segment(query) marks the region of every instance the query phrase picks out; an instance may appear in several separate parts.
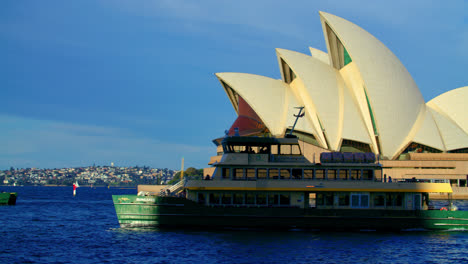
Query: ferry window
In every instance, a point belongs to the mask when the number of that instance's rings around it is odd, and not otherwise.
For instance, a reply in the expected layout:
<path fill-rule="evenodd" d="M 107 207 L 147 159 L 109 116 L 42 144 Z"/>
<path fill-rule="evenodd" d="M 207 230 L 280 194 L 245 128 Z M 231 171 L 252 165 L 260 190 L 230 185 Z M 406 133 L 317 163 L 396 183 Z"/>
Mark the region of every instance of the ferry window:
<path fill-rule="evenodd" d="M 267 205 L 267 196 L 264 194 L 257 194 L 256 200 L 256 204 L 259 205 Z"/>
<path fill-rule="evenodd" d="M 246 150 L 246 146 L 234 146 L 234 151 L 237 153 L 243 153 L 247 152 Z"/>
<path fill-rule="evenodd" d="M 198 204 L 205 204 L 205 194 L 203 193 L 198 193 L 197 197 L 198 195 L 197 200 Z"/>
<path fill-rule="evenodd" d="M 347 180 L 348 178 L 348 170 L 339 170 L 339 172 L 338 170 L 339 174 L 338 178 L 341 180 Z"/>
<path fill-rule="evenodd" d="M 212 204 L 219 204 L 220 202 L 220 195 L 216 193 L 210 193 L 209 199 L 209 203 Z"/>
<path fill-rule="evenodd" d="M 357 208 L 365 208 L 369 207 L 369 194 L 352 194 L 351 197 L 351 206 Z"/>
<path fill-rule="evenodd" d="M 336 170 L 332 169 L 328 169 L 330 170 L 327 170 L 327 173 L 328 179 L 332 180 L 336 180 Z"/>
<path fill-rule="evenodd" d="M 295 155 L 300 155 L 301 153 L 299 146 L 300 145 L 292 145 L 292 154 Z"/>
<path fill-rule="evenodd" d="M 308 169 L 304 169 L 304 179 L 313 179 L 313 170 Z"/>
<path fill-rule="evenodd" d="M 414 205 L 414 209 L 419 210 L 421 209 L 421 194 L 414 194 L 413 199 Z"/>
<path fill-rule="evenodd" d="M 255 146 L 253 147 L 251 147 L 251 152 L 257 154 L 259 153 L 259 147 Z"/>
<path fill-rule="evenodd" d="M 387 193 L 386 196 L 386 206 L 389 207 L 393 206 L 393 201 L 392 203 L 393 195 L 391 193 Z"/>
<path fill-rule="evenodd" d="M 290 179 L 290 170 L 288 169 L 281 169 L 280 172 L 280 178 L 283 179 Z"/>
<path fill-rule="evenodd" d="M 229 179 L 230 177 L 230 168 L 222 168 L 222 178 L 225 179 Z"/>
<path fill-rule="evenodd" d="M 351 180 L 359 180 L 360 178 L 360 170 L 353 169 L 352 171 L 351 169 Z"/>
<path fill-rule="evenodd" d="M 359 207 L 360 201 L 360 196 L 356 194 L 352 194 L 354 195 L 351 195 L 351 206 L 354 207 Z"/>
<path fill-rule="evenodd" d="M 363 173 L 363 180 L 372 180 L 373 178 L 373 171 L 371 170 L 364 170 Z"/>
<path fill-rule="evenodd" d="M 385 206 L 385 198 L 384 194 L 374 194 L 374 206 Z"/>
<path fill-rule="evenodd" d="M 255 180 L 255 169 L 251 168 L 247 169 L 246 170 L 246 175 L 248 180 Z"/>
<path fill-rule="evenodd" d="M 267 169 L 258 169 L 257 172 L 257 178 L 260 179 L 266 179 L 267 177 Z"/>
<path fill-rule="evenodd" d="M 226 205 L 228 204 L 232 204 L 232 194 L 230 193 L 224 193 L 222 196 L 222 204 Z"/>
<path fill-rule="evenodd" d="M 283 155 L 290 155 L 291 153 L 291 146 L 289 145 L 280 145 L 280 154 Z"/>
<path fill-rule="evenodd" d="M 369 207 L 369 195 L 367 194 L 362 194 L 361 197 L 361 201 L 360 206 L 363 207 Z"/>
<path fill-rule="evenodd" d="M 318 193 L 316 196 L 316 201 L 317 205 L 326 206 L 333 206 L 333 194 L 331 193 Z"/>
<path fill-rule="evenodd" d="M 308 200 L 309 198 L 309 207 L 315 208 L 317 204 L 316 201 L 316 193 L 309 193 Z"/>
<path fill-rule="evenodd" d="M 342 193 L 338 194 L 338 205 L 341 206 L 349 206 L 349 193 Z"/>
<path fill-rule="evenodd" d="M 319 205 L 324 205 L 324 198 L 323 193 L 318 193 L 316 196 L 316 204 Z"/>
<path fill-rule="evenodd" d="M 285 206 L 289 206 L 290 204 L 290 195 L 281 194 L 280 196 L 279 194 L 279 197 L 280 205 Z"/>
<path fill-rule="evenodd" d="M 251 193 L 247 193 L 246 195 L 246 199 L 245 203 L 250 205 L 255 204 L 255 195 Z"/>
<path fill-rule="evenodd" d="M 278 172 L 279 174 L 279 170 L 277 169 L 269 169 L 269 178 L 272 179 L 278 179 L 279 177 Z"/>
<path fill-rule="evenodd" d="M 272 194 L 268 195 L 268 205 L 278 205 L 279 201 L 278 201 L 279 199 L 277 194 Z"/>
<path fill-rule="evenodd" d="M 271 148 L 271 154 L 274 154 L 275 155 L 279 153 L 278 150 L 278 146 L 276 145 L 272 145 Z"/>
<path fill-rule="evenodd" d="M 266 146 L 261 146 L 263 147 L 258 147 L 259 154 L 269 154 L 268 147 Z"/>
<path fill-rule="evenodd" d="M 317 169 L 315 172 L 316 179 L 324 179 L 324 170 L 322 169 Z"/>
<path fill-rule="evenodd" d="M 228 145 L 223 145 L 223 151 L 227 153 L 231 153 L 232 151 L 232 146 Z"/>
<path fill-rule="evenodd" d="M 333 200 L 333 194 L 331 193 L 327 193 L 324 195 L 324 199 L 325 205 L 329 206 L 333 206 L 334 202 L 333 204 L 334 201 Z"/>
<path fill-rule="evenodd" d="M 397 193 L 396 195 L 395 193 L 394 206 L 402 206 L 403 204 L 403 194 L 399 193 Z"/>
<path fill-rule="evenodd" d="M 302 179 L 302 169 L 292 169 L 292 178 L 295 179 Z"/>
<path fill-rule="evenodd" d="M 244 202 L 244 194 L 240 193 L 236 193 L 235 195 L 234 193 L 233 202 L 235 204 L 243 204 Z"/>
<path fill-rule="evenodd" d="M 243 169 L 241 168 L 235 168 L 233 173 L 233 178 L 236 179 L 243 179 L 244 177 L 243 173 Z"/>
<path fill-rule="evenodd" d="M 387 193 L 386 196 L 386 206 L 389 207 L 401 207 L 403 204 L 403 195 L 400 193 Z"/>

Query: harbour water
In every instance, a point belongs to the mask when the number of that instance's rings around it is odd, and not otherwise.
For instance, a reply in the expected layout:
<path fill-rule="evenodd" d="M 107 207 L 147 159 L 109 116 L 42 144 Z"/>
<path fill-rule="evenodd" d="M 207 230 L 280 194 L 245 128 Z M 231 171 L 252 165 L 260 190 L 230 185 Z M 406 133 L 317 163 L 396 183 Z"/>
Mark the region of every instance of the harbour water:
<path fill-rule="evenodd" d="M 441 232 L 413 230 L 386 233 L 370 231 L 352 232 L 319 232 L 299 230 L 281 231 L 249 230 L 210 230 L 178 229 L 165 230 L 151 229 L 123 229 L 119 227 L 111 199 L 112 194 L 136 193 L 136 189 L 98 188 L 81 187 L 77 189 L 77 195 L 73 198 L 72 187 L 10 187 L 0 186 L 0 191 L 18 191 L 17 206 L 0 206 L 0 263 L 286 263 L 468 263 L 468 231 L 449 231 Z M 458 208 L 468 210 L 468 201 L 456 201 Z"/>

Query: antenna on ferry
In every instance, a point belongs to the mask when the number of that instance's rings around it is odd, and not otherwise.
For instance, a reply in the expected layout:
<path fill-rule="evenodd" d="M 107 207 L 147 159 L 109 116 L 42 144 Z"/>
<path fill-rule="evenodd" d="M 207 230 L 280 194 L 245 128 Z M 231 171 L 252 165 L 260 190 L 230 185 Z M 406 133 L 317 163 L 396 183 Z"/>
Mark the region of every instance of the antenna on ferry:
<path fill-rule="evenodd" d="M 296 107 L 294 108 L 299 109 L 299 113 L 297 115 L 293 115 L 297 118 L 296 119 L 289 134 L 289 136 L 292 136 L 292 134 L 296 125 L 297 122 L 299 118 L 304 116 L 305 115 L 305 111 L 304 113 L 302 112 L 304 108 L 304 106 L 300 106 L 302 107 Z"/>

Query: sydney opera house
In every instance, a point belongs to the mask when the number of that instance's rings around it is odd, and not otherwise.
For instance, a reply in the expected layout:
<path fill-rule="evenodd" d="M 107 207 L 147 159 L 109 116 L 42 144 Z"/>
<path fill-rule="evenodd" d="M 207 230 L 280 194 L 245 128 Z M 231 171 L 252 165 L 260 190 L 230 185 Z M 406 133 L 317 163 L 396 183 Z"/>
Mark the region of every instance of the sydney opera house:
<path fill-rule="evenodd" d="M 449 179 L 456 192 L 467 192 L 468 162 L 468 118 L 467 114 L 468 86 L 455 89 L 440 95 L 426 103 L 417 85 L 403 64 L 386 46 L 368 32 L 353 23 L 331 14 L 319 12 L 327 49 L 327 53 L 310 47 L 310 55 L 283 49 L 275 49 L 282 78 L 278 79 L 243 73 L 216 73 L 238 116 L 228 133 L 233 134 L 236 127 L 241 135 L 270 135 L 281 137 L 290 131 L 299 107 L 304 107 L 305 116 L 297 122 L 293 132 L 300 139 L 303 152 L 309 160 L 317 160 L 322 152 L 336 151 L 343 152 L 372 152 L 378 155 L 386 175 L 395 179 Z"/>

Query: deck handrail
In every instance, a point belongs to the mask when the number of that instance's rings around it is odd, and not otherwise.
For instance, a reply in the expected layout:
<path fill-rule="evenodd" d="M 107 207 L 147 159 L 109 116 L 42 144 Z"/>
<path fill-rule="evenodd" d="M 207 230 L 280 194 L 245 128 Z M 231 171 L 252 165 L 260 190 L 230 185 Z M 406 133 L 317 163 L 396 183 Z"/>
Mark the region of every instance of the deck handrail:
<path fill-rule="evenodd" d="M 169 187 L 160 191 L 160 196 L 173 195 L 178 193 L 184 187 L 186 182 L 186 178 L 183 179 Z"/>

